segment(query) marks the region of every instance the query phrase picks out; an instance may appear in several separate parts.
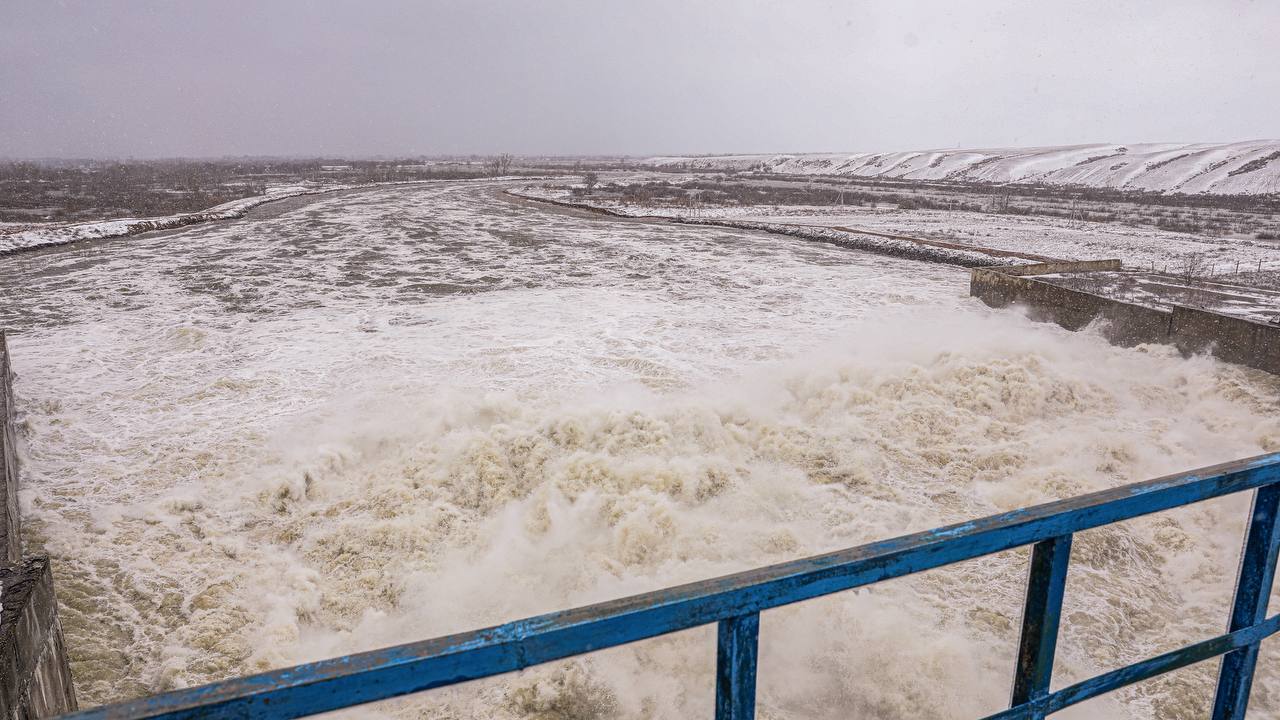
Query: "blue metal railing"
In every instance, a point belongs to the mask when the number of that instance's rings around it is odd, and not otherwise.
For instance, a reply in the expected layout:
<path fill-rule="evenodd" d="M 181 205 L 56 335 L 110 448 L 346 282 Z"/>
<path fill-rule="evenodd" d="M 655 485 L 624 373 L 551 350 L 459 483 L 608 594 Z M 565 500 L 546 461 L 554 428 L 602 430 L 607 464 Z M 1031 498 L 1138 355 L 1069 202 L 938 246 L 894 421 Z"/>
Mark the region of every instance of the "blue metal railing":
<path fill-rule="evenodd" d="M 1214 720 L 1243 720 L 1261 641 L 1280 629 L 1280 616 L 1265 617 L 1280 541 L 1280 453 L 1219 465 L 808 558 L 474 631 L 312 663 L 92 709 L 65 717 L 81 720 L 140 718 L 290 718 L 304 716 L 514 671 L 522 668 L 718 622 L 717 720 L 754 719 L 758 631 L 761 611 L 1022 546 L 1033 546 L 1010 708 L 987 718 L 1039 718 L 1121 687 L 1213 657 L 1223 655 L 1213 707 Z M 1050 685 L 1072 540 L 1076 532 L 1246 490 L 1255 491 L 1227 633 L 1051 692 Z"/>

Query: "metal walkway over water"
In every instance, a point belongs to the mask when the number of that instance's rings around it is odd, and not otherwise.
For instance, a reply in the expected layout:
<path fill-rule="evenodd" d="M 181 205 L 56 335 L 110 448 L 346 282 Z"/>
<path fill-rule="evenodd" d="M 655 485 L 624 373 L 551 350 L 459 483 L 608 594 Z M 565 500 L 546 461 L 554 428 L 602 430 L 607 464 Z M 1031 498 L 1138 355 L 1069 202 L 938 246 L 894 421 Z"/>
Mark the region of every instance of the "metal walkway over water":
<path fill-rule="evenodd" d="M 988 718 L 1039 718 L 1116 689 L 1216 656 L 1223 656 L 1212 710 L 1215 720 L 1243 720 L 1261 641 L 1280 629 L 1280 615 L 1266 616 L 1280 542 L 1280 452 L 1063 500 L 822 555 L 594 605 L 529 618 L 486 629 L 331 659 L 102 707 L 65 716 L 79 720 L 142 718 L 294 718 L 450 685 L 718 622 L 718 648 L 715 717 L 719 720 L 752 720 L 755 710 L 758 630 L 762 611 L 1027 545 L 1033 545 L 1010 708 Z M 1255 493 L 1226 633 L 1051 692 L 1050 687 L 1073 533 L 1246 490 Z"/>

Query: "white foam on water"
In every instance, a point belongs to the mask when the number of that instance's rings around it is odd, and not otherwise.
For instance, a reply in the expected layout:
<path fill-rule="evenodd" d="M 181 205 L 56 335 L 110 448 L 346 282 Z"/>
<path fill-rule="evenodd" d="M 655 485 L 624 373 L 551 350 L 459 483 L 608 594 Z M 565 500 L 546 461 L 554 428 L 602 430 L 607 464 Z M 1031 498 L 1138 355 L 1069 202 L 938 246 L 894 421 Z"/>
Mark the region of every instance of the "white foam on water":
<path fill-rule="evenodd" d="M 28 278 L 10 321 L 27 455 L 24 513 L 33 542 L 52 554 L 78 686 L 86 705 L 359 650 L 460 631 L 782 561 L 1279 448 L 1276 378 L 1158 347 L 1115 349 L 1091 332 L 1073 334 L 968 300 L 963 272 L 751 233 L 582 219 L 502 204 L 477 187 L 436 187 L 331 198 L 287 213 L 110 247 L 16 259 Z M 769 612 L 761 620 L 760 717 L 977 717 L 1006 703 L 1028 555 L 1018 551 Z M 1075 548 L 1056 680 L 1067 683 L 1223 630 L 1248 498 L 1231 498 L 1080 535 Z M 708 716 L 712 703 L 714 631 L 703 629 L 352 712 L 410 717 L 660 718 Z M 1077 717 L 1199 717 L 1213 689 L 1210 663 L 1081 707 Z M 1264 666 L 1253 707 L 1274 714 L 1280 679 Z"/>

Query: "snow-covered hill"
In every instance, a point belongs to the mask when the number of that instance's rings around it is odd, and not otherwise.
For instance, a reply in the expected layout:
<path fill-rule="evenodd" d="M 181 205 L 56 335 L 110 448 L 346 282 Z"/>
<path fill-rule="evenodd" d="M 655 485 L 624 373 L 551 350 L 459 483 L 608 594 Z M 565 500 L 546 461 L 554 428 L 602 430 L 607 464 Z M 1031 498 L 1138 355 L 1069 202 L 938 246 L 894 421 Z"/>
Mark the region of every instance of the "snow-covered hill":
<path fill-rule="evenodd" d="M 774 173 L 1002 183 L 1035 183 L 1193 194 L 1280 194 L 1280 140 L 1258 140 L 1223 144 L 1147 144 L 1125 145 L 1101 144 L 1029 148 L 962 150 L 935 150 L 881 153 L 653 157 L 645 162 L 656 167 L 722 170 L 765 170 Z"/>

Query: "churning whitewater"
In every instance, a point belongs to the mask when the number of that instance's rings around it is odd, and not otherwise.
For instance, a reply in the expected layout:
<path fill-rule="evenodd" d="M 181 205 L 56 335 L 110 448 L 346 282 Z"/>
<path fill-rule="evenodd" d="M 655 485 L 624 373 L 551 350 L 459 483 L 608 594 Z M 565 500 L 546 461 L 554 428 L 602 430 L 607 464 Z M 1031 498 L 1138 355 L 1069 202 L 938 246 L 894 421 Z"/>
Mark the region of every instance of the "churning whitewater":
<path fill-rule="evenodd" d="M 741 230 L 634 222 L 559 212 L 505 198 L 498 183 L 431 183 L 268 204 L 237 221 L 0 259 L 0 325 L 10 328 L 25 464 L 23 507 L 29 549 L 51 555 L 82 706 L 478 627 L 795 558 L 1280 448 L 1277 378 L 1161 347 L 1113 348 L 1092 332 L 1070 333 L 968 299 L 965 271 Z M 760 718 L 973 718 L 1006 705 L 1028 558 L 1024 550 L 765 613 L 761 620 Z M 1223 632 L 1249 498 L 1233 497 L 1079 535 L 1069 577 L 1055 686 Z M 714 628 L 705 628 L 467 685 L 349 711 L 350 716 L 576 719 L 709 717 L 713 704 Z M 1197 718 L 1212 692 L 1215 663 L 1196 666 L 1077 708 L 1075 717 Z M 1280 678 L 1266 643 L 1251 709 L 1264 718 L 1280 710 Z"/>

